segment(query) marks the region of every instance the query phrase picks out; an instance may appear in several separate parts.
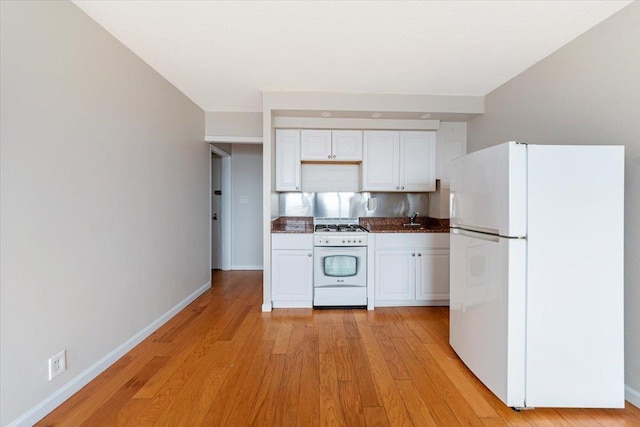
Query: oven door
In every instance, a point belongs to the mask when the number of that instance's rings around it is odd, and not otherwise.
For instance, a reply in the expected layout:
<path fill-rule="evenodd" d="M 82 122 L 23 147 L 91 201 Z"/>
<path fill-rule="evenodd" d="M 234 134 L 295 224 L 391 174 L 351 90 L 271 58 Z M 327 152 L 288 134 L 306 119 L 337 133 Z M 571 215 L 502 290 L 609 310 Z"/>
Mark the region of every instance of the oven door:
<path fill-rule="evenodd" d="M 339 286 L 352 287 L 366 287 L 366 263 L 367 247 L 314 247 L 314 287 L 335 287 Z"/>

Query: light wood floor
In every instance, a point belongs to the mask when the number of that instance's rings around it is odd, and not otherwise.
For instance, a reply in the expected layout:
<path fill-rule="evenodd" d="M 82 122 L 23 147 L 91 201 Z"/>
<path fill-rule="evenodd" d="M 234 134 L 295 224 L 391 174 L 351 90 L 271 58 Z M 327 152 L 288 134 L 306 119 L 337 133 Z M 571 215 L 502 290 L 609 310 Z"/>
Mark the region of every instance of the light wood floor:
<path fill-rule="evenodd" d="M 213 275 L 213 289 L 207 292 L 38 424 L 62 426 L 128 426 L 151 425 L 174 426 L 238 426 L 255 425 L 278 426 L 313 426 L 317 425 L 358 426 L 412 425 L 419 426 L 640 426 L 640 410 L 628 404 L 625 410 L 544 409 L 516 412 L 505 406 L 486 389 L 459 360 L 448 344 L 448 310 L 444 308 L 398 308 L 366 310 L 343 310 L 277 309 L 270 313 L 261 313 L 261 272 L 218 272 Z"/>

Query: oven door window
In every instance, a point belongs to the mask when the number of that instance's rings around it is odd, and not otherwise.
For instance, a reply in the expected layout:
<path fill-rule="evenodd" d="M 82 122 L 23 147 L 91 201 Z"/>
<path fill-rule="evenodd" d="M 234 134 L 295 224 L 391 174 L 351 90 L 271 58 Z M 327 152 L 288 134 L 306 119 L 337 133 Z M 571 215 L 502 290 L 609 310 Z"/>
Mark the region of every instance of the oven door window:
<path fill-rule="evenodd" d="M 334 255 L 324 257 L 324 275 L 332 277 L 346 277 L 355 276 L 357 273 L 357 256 L 341 255 Z"/>

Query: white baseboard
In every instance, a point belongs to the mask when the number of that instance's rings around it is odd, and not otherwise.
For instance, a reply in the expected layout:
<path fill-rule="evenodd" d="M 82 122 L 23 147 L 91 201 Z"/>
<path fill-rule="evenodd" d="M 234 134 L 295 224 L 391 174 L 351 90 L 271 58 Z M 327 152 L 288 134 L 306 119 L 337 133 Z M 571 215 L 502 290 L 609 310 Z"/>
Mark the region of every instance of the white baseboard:
<path fill-rule="evenodd" d="M 195 291 L 164 314 L 95 363 L 35 406 L 11 422 L 7 427 L 16 427 L 31 426 L 43 418 L 105 370 L 183 309 L 211 287 L 210 281 Z"/>
<path fill-rule="evenodd" d="M 625 386 L 625 399 L 630 403 L 638 408 L 640 408 L 640 391 L 634 389 L 629 386 Z"/>
<path fill-rule="evenodd" d="M 270 303 L 263 303 L 262 308 L 262 312 L 271 312 L 272 310 L 272 304 Z"/>
<path fill-rule="evenodd" d="M 231 268 L 231 270 L 263 270 L 263 266 L 261 265 L 232 265 Z"/>

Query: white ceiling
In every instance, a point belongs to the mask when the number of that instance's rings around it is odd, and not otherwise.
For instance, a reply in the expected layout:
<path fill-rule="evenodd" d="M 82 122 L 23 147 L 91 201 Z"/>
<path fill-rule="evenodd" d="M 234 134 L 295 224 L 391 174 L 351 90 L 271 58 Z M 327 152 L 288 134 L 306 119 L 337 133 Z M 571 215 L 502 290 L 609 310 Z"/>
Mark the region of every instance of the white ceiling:
<path fill-rule="evenodd" d="M 338 1 L 92 1 L 76 0 L 77 5 L 206 111 L 262 111 L 261 91 L 267 90 L 459 95 L 485 95 L 631 2 L 619 1 Z"/>

